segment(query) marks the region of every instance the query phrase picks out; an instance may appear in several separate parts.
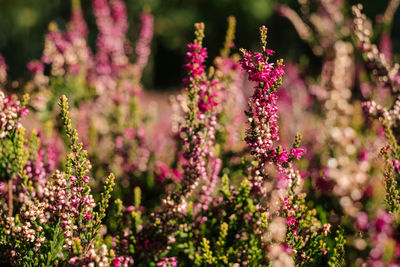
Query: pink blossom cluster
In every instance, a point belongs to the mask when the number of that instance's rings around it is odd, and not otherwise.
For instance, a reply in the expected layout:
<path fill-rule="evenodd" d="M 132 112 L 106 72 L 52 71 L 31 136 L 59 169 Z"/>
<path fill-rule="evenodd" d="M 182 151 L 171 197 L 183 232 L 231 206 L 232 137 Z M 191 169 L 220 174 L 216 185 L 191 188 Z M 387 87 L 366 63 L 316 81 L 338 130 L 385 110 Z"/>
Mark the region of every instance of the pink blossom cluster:
<path fill-rule="evenodd" d="M 115 151 L 119 158 L 119 161 L 121 161 L 121 166 L 124 171 L 128 172 L 136 170 L 140 170 L 142 171 L 146 170 L 148 161 L 150 156 L 150 153 L 146 145 L 145 138 L 145 134 L 143 129 L 126 128 L 123 133 L 115 138 Z M 131 152 L 135 151 L 133 156 Z"/>
<path fill-rule="evenodd" d="M 186 61 L 185 68 L 188 73 L 188 77 L 183 80 L 186 85 L 186 88 L 190 86 L 191 84 L 196 82 L 201 79 L 206 67 L 204 64 L 207 57 L 207 49 L 202 47 L 197 43 L 192 43 L 188 45 L 188 51 L 186 54 Z"/>
<path fill-rule="evenodd" d="M 249 102 L 249 107 L 246 113 L 249 117 L 250 127 L 247 129 L 245 141 L 251 149 L 251 153 L 256 157 L 259 163 L 258 169 L 263 169 L 265 162 L 275 162 L 280 172 L 287 175 L 287 171 L 283 170 L 282 164 L 286 164 L 294 158 L 299 159 L 305 150 L 295 147 L 289 151 L 274 143 L 279 140 L 279 128 L 277 122 L 279 118 L 278 114 L 277 99 L 277 89 L 281 82 L 284 71 L 282 62 L 268 63 L 269 56 L 275 54 L 271 49 L 265 49 L 265 44 L 263 53 L 252 53 L 243 49 L 243 58 L 240 62 L 243 68 L 247 73 L 250 81 L 256 82 L 254 92 Z M 266 28 L 261 28 L 265 33 L 266 39 Z"/>
<path fill-rule="evenodd" d="M 158 267 L 176 267 L 178 266 L 178 262 L 176 257 L 171 257 L 169 258 L 162 258 L 162 260 L 155 265 Z"/>
<path fill-rule="evenodd" d="M 277 124 L 278 118 L 277 95 L 275 91 L 269 92 L 269 90 L 281 77 L 283 73 L 283 65 L 277 67 L 279 71 L 274 71 L 274 63 L 267 63 L 263 55 L 259 53 L 255 53 L 254 56 L 250 51 L 245 53 L 244 57 L 241 61 L 242 67 L 248 73 L 250 81 L 256 81 L 257 84 L 249 105 L 249 120 L 252 125 L 247 131 L 246 142 L 252 149 L 252 153 L 261 158 L 268 159 L 276 158 L 279 163 L 288 161 L 287 151 L 283 150 L 278 153 L 273 143 L 275 141 L 279 141 L 279 128 Z"/>
<path fill-rule="evenodd" d="M 117 256 L 117 257 L 112 258 L 110 265 L 110 252 L 104 243 L 99 249 L 94 249 L 96 248 L 91 247 L 88 252 L 80 257 L 74 257 L 70 258 L 69 263 L 73 266 L 95 266 L 104 267 L 108 266 L 117 267 L 123 267 L 132 266 L 134 262 L 132 257 Z"/>
<path fill-rule="evenodd" d="M 16 100 L 11 96 L 6 97 L 2 91 L 0 91 L 0 138 L 4 138 L 7 134 L 9 132 L 19 127 L 20 126 L 19 122 L 20 118 L 28 113 L 28 109 L 20 106 L 20 102 Z"/>
<path fill-rule="evenodd" d="M 369 266 L 376 266 L 380 267 L 387 266 L 398 266 L 398 261 L 400 258 L 400 243 L 396 235 L 394 219 L 392 214 L 384 210 L 379 209 L 376 214 L 376 218 L 371 220 L 368 215 L 368 214 L 364 212 L 360 212 L 357 217 L 356 222 L 357 227 L 362 231 L 366 231 L 369 238 L 370 238 L 373 245 L 369 252 L 369 256 L 366 262 Z M 389 250 L 387 249 L 392 249 L 393 253 L 392 258 L 391 256 L 392 261 L 388 263 L 385 254 Z"/>
<path fill-rule="evenodd" d="M 161 182 L 163 182 L 167 179 L 171 179 L 175 182 L 177 182 L 180 180 L 181 180 L 183 174 L 182 171 L 181 171 L 177 169 L 172 169 L 166 164 L 162 162 L 158 161 L 157 163 L 156 161 L 156 167 L 158 168 L 158 172 L 156 174 L 157 179 Z"/>
<path fill-rule="evenodd" d="M 80 6 L 80 2 L 74 1 L 78 3 L 76 5 L 72 7 L 71 19 L 68 26 L 68 34 L 70 39 L 72 40 L 77 39 L 84 38 L 87 36 L 88 32 L 88 28 L 85 20 L 83 14 L 81 7 Z"/>
<path fill-rule="evenodd" d="M 6 217 L 4 222 L 4 218 L 5 217 L 1 216 L 0 225 L 5 226 L 5 233 L 11 236 L 16 237 L 20 240 L 25 240 L 30 244 L 34 245 L 34 251 L 38 251 L 42 244 L 46 239 L 43 235 L 43 225 L 49 222 L 50 217 L 47 212 L 47 204 L 43 202 L 35 201 L 31 201 L 27 196 L 22 205 L 20 212 L 20 217 L 18 221 L 15 220 L 15 217 Z"/>
<path fill-rule="evenodd" d="M 74 222 L 80 222 L 80 217 L 82 216 L 86 222 L 93 220 L 92 211 L 95 206 L 95 202 L 92 196 L 87 193 L 85 194 L 83 185 L 88 183 L 90 178 L 88 176 L 84 176 L 83 181 L 78 180 L 78 178 L 72 175 L 68 177 L 63 173 L 62 173 L 57 170 L 53 177 L 55 182 L 50 182 L 44 189 L 44 195 L 49 204 L 49 209 L 52 213 L 61 219 L 61 225 L 63 229 L 64 238 L 66 239 L 66 243 L 69 248 L 72 244 L 72 238 L 79 233 L 80 230 L 85 226 L 80 223 L 75 225 Z"/>
<path fill-rule="evenodd" d="M 125 37 L 128 26 L 126 16 L 126 6 L 122 1 L 118 0 L 111 1 L 110 3 L 106 0 L 93 0 L 93 9 L 99 31 L 99 34 L 97 40 L 97 52 L 95 57 L 96 65 L 96 70 L 99 75 L 106 75 L 117 74 L 119 69 L 125 67 L 129 62 L 125 52 L 125 46 L 126 42 Z"/>
<path fill-rule="evenodd" d="M 217 71 L 221 76 L 219 79 L 220 85 L 219 95 L 220 103 L 217 108 L 219 113 L 229 117 L 231 122 L 224 125 L 224 129 L 227 137 L 226 149 L 243 149 L 243 141 L 242 143 L 239 129 L 241 129 L 245 123 L 246 119 L 243 111 L 246 106 L 246 100 L 243 88 L 244 78 L 244 72 L 241 67 L 238 59 L 231 57 L 221 57 L 216 58 L 214 61 L 214 65 Z"/>
<path fill-rule="evenodd" d="M 209 205 L 214 201 L 213 197 L 211 195 L 214 191 L 217 183 L 218 181 L 218 175 L 221 169 L 222 163 L 221 159 L 214 157 L 213 156 L 210 160 L 210 165 L 212 169 L 210 172 L 208 184 L 202 186 L 202 193 L 200 196 L 200 200 L 198 204 L 197 202 L 194 208 L 200 208 L 205 211 L 209 209 Z"/>
<path fill-rule="evenodd" d="M 55 76 L 60 76 L 69 73 L 73 75 L 77 75 L 81 73 L 81 71 L 91 65 L 92 59 L 91 52 L 84 37 L 80 33 L 70 32 L 64 33 L 58 30 L 54 24 L 53 27 L 45 39 L 45 46 L 41 60 L 44 64 L 51 65 L 51 74 Z M 28 63 L 28 69 L 34 74 L 42 74 L 44 68 L 39 62 Z M 74 30 L 78 30 L 80 29 L 72 28 Z"/>
<path fill-rule="evenodd" d="M 119 257 L 115 257 L 112 261 L 112 267 L 123 267 L 132 266 L 134 262 L 133 258 L 131 257 L 117 256 Z"/>
<path fill-rule="evenodd" d="M 135 64 L 137 68 L 137 78 L 140 79 L 142 71 L 147 64 L 148 60 L 151 50 L 150 51 L 151 42 L 153 35 L 153 27 L 154 21 L 153 16 L 147 13 L 143 13 L 140 17 L 141 23 L 141 28 L 138 40 L 136 44 L 136 49 L 137 58 Z"/>
<path fill-rule="evenodd" d="M 201 177 L 206 182 L 208 176 L 207 169 L 207 158 L 213 158 L 213 153 L 211 150 L 215 136 L 216 115 L 213 108 L 217 105 L 217 92 L 218 80 L 213 80 L 209 81 L 205 76 L 205 60 L 207 57 L 207 50 L 201 46 L 201 41 L 197 40 L 193 43 L 188 45 L 189 50 L 186 55 L 186 61 L 185 68 L 188 74 L 184 80 L 185 88 L 188 92 L 189 101 L 188 105 L 189 111 L 186 115 L 186 124 L 181 129 L 182 134 L 186 136 L 183 139 L 186 150 L 183 155 L 187 162 L 183 163 L 184 176 L 191 177 L 182 181 L 189 184 L 189 188 L 195 184 L 192 183 Z M 201 28 L 201 24 L 197 26 Z"/>
<path fill-rule="evenodd" d="M 263 91 L 267 91 L 276 85 L 277 82 L 281 79 L 284 72 L 284 65 L 277 63 L 269 63 L 267 58 L 275 53 L 272 49 L 267 49 L 262 53 L 257 52 L 253 53 L 249 51 L 245 52 L 241 61 L 242 68 L 248 73 L 248 79 L 257 83 L 257 87 Z"/>
<path fill-rule="evenodd" d="M 26 165 L 25 168 L 28 178 L 33 181 L 37 183 L 38 191 L 38 197 L 42 197 L 43 188 L 45 185 L 47 180 L 46 178 L 47 172 L 46 172 L 43 160 L 42 152 L 39 149 L 37 157 L 33 160 L 34 161 L 28 160 Z"/>

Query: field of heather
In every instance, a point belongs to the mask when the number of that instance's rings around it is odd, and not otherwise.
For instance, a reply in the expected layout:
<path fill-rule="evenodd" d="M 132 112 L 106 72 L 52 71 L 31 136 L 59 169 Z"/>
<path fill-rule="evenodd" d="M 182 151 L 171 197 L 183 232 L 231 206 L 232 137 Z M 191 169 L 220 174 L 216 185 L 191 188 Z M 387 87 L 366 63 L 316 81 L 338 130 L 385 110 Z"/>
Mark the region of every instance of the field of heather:
<path fill-rule="evenodd" d="M 166 267 L 189 266 L 268 266 L 272 267 L 321 266 L 400 267 L 400 64 L 399 10 L 400 0 L 354 2 L 349 0 L 253 0 L 232 6 L 229 1 L 166 1 L 167 7 L 156 1 L 126 0 L 55 1 L 43 9 L 44 0 L 38 0 L 36 9 L 30 1 L 0 2 L 0 266 L 143 266 Z M 48 10 L 63 10 L 54 14 L 54 21 L 47 21 Z M 45 21 L 47 30 L 37 35 L 38 30 Z M 195 19 L 204 15 L 204 22 L 191 23 Z M 31 35 L 32 43 L 22 41 Z M 191 26 L 190 36 L 184 33 Z M 224 11 L 233 12 L 225 18 Z M 16 24 L 6 24 L 15 18 Z"/>

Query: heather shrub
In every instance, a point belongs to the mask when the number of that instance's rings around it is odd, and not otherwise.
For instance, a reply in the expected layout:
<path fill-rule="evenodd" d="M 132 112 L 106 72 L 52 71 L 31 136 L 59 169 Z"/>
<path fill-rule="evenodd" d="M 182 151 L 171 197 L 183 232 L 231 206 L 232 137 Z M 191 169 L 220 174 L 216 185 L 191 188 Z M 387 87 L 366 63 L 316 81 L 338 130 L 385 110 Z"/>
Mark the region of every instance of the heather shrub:
<path fill-rule="evenodd" d="M 385 13 L 373 23 L 363 14 L 361 4 L 351 7 L 344 1 L 299 1 L 301 16 L 286 5 L 278 5 L 277 12 L 291 21 L 301 37 L 321 61 L 320 73 L 307 72 L 307 67 L 297 62 L 286 62 L 267 45 L 267 27 L 259 27 L 259 50 L 235 48 L 236 18 L 228 17 L 225 40 L 217 57 L 209 59 L 205 40 L 207 31 L 204 23 L 194 24 L 194 40 L 188 44 L 181 92 L 170 95 L 168 108 L 158 110 L 148 99 L 148 92 L 143 88 L 142 78 L 151 50 L 154 20 L 148 8 L 141 15 L 136 44 L 129 43 L 126 5 L 122 0 L 92 0 L 93 13 L 98 31 L 95 48 L 89 47 L 88 29 L 78 0 L 71 3 L 71 18 L 65 31 L 52 22 L 45 38 L 42 57 L 26 64 L 32 78 L 20 86 L 25 95 L 8 94 L 3 88 L 10 88 L 5 59 L 0 55 L 0 245 L 0 263 L 9 266 L 345 266 L 399 266 L 399 239 L 400 119 L 399 76 L 388 33 L 398 1 L 391 1 Z M 381 38 L 379 47 L 373 43 Z M 271 38 L 278 32 L 272 29 Z"/>

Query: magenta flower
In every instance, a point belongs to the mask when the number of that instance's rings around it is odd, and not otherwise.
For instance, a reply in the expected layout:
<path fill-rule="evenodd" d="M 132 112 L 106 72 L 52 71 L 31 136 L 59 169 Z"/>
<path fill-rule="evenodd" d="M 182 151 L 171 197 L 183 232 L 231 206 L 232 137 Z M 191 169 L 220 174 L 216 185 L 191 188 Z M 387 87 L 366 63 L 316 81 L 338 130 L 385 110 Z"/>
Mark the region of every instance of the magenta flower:
<path fill-rule="evenodd" d="M 299 159 L 305 150 L 297 148 L 292 149 L 290 155 L 282 146 L 277 144 L 279 140 L 278 113 L 277 98 L 278 100 L 277 90 L 281 84 L 284 66 L 281 59 L 273 63 L 268 62 L 269 56 L 273 54 L 272 50 L 266 49 L 266 34 L 267 30 L 264 26 L 260 28 L 261 34 L 261 40 L 263 47 L 263 53 L 254 53 L 242 49 L 243 57 L 240 61 L 243 70 L 247 72 L 249 80 L 255 82 L 254 91 L 249 101 L 249 106 L 246 112 L 250 125 L 248 129 L 247 127 L 245 140 L 255 158 L 259 162 L 255 169 L 258 174 L 250 180 L 253 190 L 263 193 L 262 180 L 269 176 L 265 172 L 265 165 L 273 163 L 279 173 L 278 178 L 283 177 L 278 182 L 279 186 L 288 187 L 291 183 L 288 181 L 300 178 L 299 172 L 294 170 L 290 162 L 291 157 Z"/>
<path fill-rule="evenodd" d="M 88 183 L 90 179 L 90 177 L 88 176 L 84 176 L 83 179 L 84 183 Z"/>
<path fill-rule="evenodd" d="M 93 219 L 93 217 L 91 213 L 87 213 L 85 216 L 85 220 L 88 221 L 92 219 Z"/>
<path fill-rule="evenodd" d="M 42 73 L 43 73 L 44 69 L 44 65 L 41 61 L 37 60 L 32 60 L 34 61 L 30 61 L 27 65 L 28 70 L 31 74 Z"/>
<path fill-rule="evenodd" d="M 71 22 L 70 20 L 68 27 L 69 25 L 68 33 L 71 40 L 73 40 L 76 38 L 84 38 L 86 37 L 88 33 L 88 29 L 80 6 L 79 5 L 77 6 L 73 6 L 73 9 L 71 15 Z"/>
<path fill-rule="evenodd" d="M 400 174 L 400 161 L 396 159 L 393 159 L 392 164 L 394 168 L 397 172 L 398 173 Z"/>
<path fill-rule="evenodd" d="M 289 255 L 293 253 L 293 249 L 288 245 L 286 243 L 282 243 L 284 244 L 281 244 L 281 247 L 283 251 L 287 254 L 289 254 Z"/>
<path fill-rule="evenodd" d="M 188 78 L 184 78 L 184 82 L 187 86 L 191 83 L 195 81 L 196 79 L 200 79 L 204 72 L 205 68 L 204 62 L 207 57 L 207 52 L 206 48 L 201 48 L 198 43 L 193 43 L 188 45 L 188 50 L 189 50 L 186 54 L 186 63 L 184 66 L 189 75 L 188 74 Z"/>
<path fill-rule="evenodd" d="M 366 230 L 368 227 L 369 222 L 368 219 L 368 214 L 364 212 L 360 212 L 357 217 L 356 221 L 357 225 L 360 230 Z"/>
<path fill-rule="evenodd" d="M 289 227 L 296 225 L 297 221 L 295 217 L 293 216 L 288 217 L 286 218 L 286 222 Z"/>
<path fill-rule="evenodd" d="M 24 116 L 28 114 L 29 112 L 28 108 L 24 108 L 26 107 L 20 109 L 20 116 Z"/>
<path fill-rule="evenodd" d="M 392 215 L 389 212 L 381 210 L 379 211 L 378 212 L 378 216 L 375 222 L 375 226 L 378 231 L 381 232 L 388 234 L 389 234 L 392 232 L 392 228 L 390 224 L 392 223 L 393 219 Z"/>
<path fill-rule="evenodd" d="M 152 15 L 147 13 L 142 13 L 140 17 L 141 23 L 141 27 L 140 34 L 138 40 L 136 44 L 136 49 L 137 59 L 135 63 L 138 69 L 138 77 L 139 79 L 144 68 L 147 64 L 150 53 L 150 47 L 151 41 L 153 37 L 153 28 L 154 20 Z"/>
<path fill-rule="evenodd" d="M 290 151 L 290 154 L 295 158 L 299 160 L 302 156 L 304 152 L 304 149 L 297 148 L 296 150 L 296 148 L 292 148 Z"/>
<path fill-rule="evenodd" d="M 299 227 L 299 223 L 294 216 L 290 216 L 286 218 L 286 222 L 289 228 L 291 228 L 291 232 L 292 231 L 294 235 L 297 235 L 298 227 Z"/>
<path fill-rule="evenodd" d="M 277 155 L 277 159 L 276 157 L 278 163 L 282 163 L 287 162 L 289 158 L 286 151 L 287 150 L 283 150 L 279 155 L 278 157 Z"/>

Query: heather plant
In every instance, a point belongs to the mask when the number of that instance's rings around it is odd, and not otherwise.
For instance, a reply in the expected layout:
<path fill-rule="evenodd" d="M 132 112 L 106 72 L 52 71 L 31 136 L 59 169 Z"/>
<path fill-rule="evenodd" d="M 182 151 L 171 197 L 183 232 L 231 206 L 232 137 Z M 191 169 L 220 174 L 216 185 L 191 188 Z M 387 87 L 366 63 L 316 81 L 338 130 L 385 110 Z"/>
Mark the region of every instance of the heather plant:
<path fill-rule="evenodd" d="M 399 114 L 398 75 L 398 64 L 392 65 L 390 55 L 381 53 L 376 45 L 371 43 L 371 35 L 366 25 L 366 18 L 362 11 L 362 5 L 353 6 L 354 22 L 354 31 L 360 46 L 361 51 L 374 79 L 377 84 L 389 88 L 391 92 L 393 101 L 390 105 L 390 108 L 386 108 L 377 103 L 373 100 L 362 104 L 367 113 L 374 118 L 378 118 L 381 122 L 383 130 L 387 139 L 388 145 L 380 151 L 386 162 L 385 167 L 385 177 L 386 199 L 388 206 L 388 210 L 393 213 L 397 213 L 398 208 L 397 189 L 397 182 L 399 178 L 399 167 L 398 160 L 400 156 L 399 151 L 399 139 L 398 135 L 399 129 Z"/>
<path fill-rule="evenodd" d="M 400 176 L 398 64 L 394 64 L 387 33 L 398 1 L 391 2 L 372 30 L 360 6 L 353 7 L 353 19 L 349 16 L 350 10 L 344 1 L 300 1 L 301 17 L 287 6 L 278 6 L 279 13 L 292 21 L 302 39 L 309 44 L 314 55 L 321 58 L 321 72 L 314 75 L 295 63 L 283 63 L 267 45 L 267 27 L 260 27 L 261 52 L 235 48 L 236 18 L 229 17 L 225 41 L 217 57 L 209 61 L 204 23 L 195 23 L 195 38 L 187 47 L 182 93 L 171 97 L 171 111 L 157 117 L 152 115 L 141 80 L 150 55 L 154 21 L 148 10 L 140 16 L 141 26 L 135 46 L 129 42 L 126 6 L 122 0 L 92 0 L 93 12 L 98 31 L 95 50 L 87 44 L 88 29 L 78 0 L 72 0 L 71 19 L 65 31 L 51 22 L 46 38 L 42 58 L 27 64 L 33 78 L 22 86 L 28 94 L 20 98 L 0 92 L 0 262 L 6 265 L 80 266 L 397 266 L 399 261 L 398 216 L 398 180 Z M 6 64 L 0 55 L 0 86 L 8 86 Z M 380 48 L 372 43 L 379 34 L 382 38 Z M 38 130 L 30 130 L 33 122 Z M 362 55 L 366 69 L 360 62 Z"/>
<path fill-rule="evenodd" d="M 2 177 L 6 177 L 7 181 L 2 182 L 3 187 L 7 188 L 1 211 L 1 244 L 2 248 L 1 262 L 28 265 L 56 265 L 66 263 L 72 255 L 80 255 L 92 249 L 107 208 L 110 196 L 114 183 L 114 178 L 112 174 L 107 178 L 104 192 L 98 205 L 98 211 L 95 210 L 96 203 L 92 196 L 88 185 L 90 164 L 87 158 L 87 154 L 79 140 L 76 130 L 72 129 L 71 122 L 68 116 L 68 104 L 65 95 L 60 99 L 61 115 L 62 124 L 70 141 L 70 152 L 67 157 L 64 171 L 56 170 L 51 173 L 46 171 L 42 158 L 43 157 L 39 138 L 34 130 L 29 140 L 24 137 L 25 129 L 18 121 L 21 115 L 26 114 L 25 101 L 21 104 L 11 97 L 5 98 L 2 92 L 2 101 L 3 105 L 2 114 L 7 118 L 5 131 L 1 141 Z M 79 243 L 79 250 L 76 251 L 78 245 L 73 243 Z"/>
<path fill-rule="evenodd" d="M 378 47 L 374 44 L 371 43 L 371 35 L 365 25 L 366 21 L 365 15 L 361 13 L 362 6 L 354 6 L 353 9 L 355 30 L 355 34 L 358 40 L 366 62 L 375 80 L 378 84 L 382 84 L 390 89 L 393 101 L 390 108 L 385 108 L 373 101 L 364 103 L 365 110 L 371 115 L 380 119 L 387 139 L 389 144 L 390 156 L 387 152 L 383 151 L 386 160 L 390 163 L 389 156 L 392 160 L 393 167 L 386 165 L 386 177 L 391 172 L 390 168 L 396 168 L 396 161 L 400 155 L 398 153 L 399 147 L 398 149 L 399 136 L 398 138 L 399 126 L 399 112 L 398 85 L 397 81 L 398 77 L 398 64 L 391 64 L 391 60 L 390 55 L 386 55 L 379 51 Z M 388 192 L 388 197 L 393 197 L 397 195 L 392 192 Z M 390 206 L 393 211 L 395 207 L 392 199 Z M 393 186 L 387 184 L 388 190 Z M 387 177 L 386 179 L 393 180 L 393 178 Z M 391 183 L 389 180 L 387 183 Z"/>
<path fill-rule="evenodd" d="M 317 86 L 311 85 L 309 91 L 321 102 L 326 119 L 321 127 L 327 131 L 327 138 L 321 143 L 329 147 L 312 145 L 313 154 L 308 163 L 314 164 L 319 161 L 314 157 L 319 154 L 322 167 L 315 166 L 320 170 L 317 177 L 323 173 L 323 179 L 318 178 L 315 186 L 325 191 L 325 195 L 330 194 L 330 188 L 333 194 L 330 198 L 328 203 L 324 204 L 324 209 L 332 210 L 340 216 L 341 210 L 334 207 L 338 201 L 342 208 L 347 217 L 342 218 L 341 223 L 346 227 L 348 243 L 348 264 L 357 259 L 357 264 L 365 263 L 369 265 L 395 262 L 396 256 L 383 247 L 397 242 L 391 236 L 397 224 L 392 224 L 392 217 L 383 212 L 380 193 L 382 170 L 376 160 L 378 150 L 384 145 L 384 141 L 374 133 L 378 127 L 370 121 L 366 121 L 362 118 L 360 100 L 368 99 L 372 96 L 379 96 L 380 103 L 387 103 L 390 98 L 385 87 L 385 83 L 378 83 L 374 92 L 372 82 L 365 80 L 366 73 L 358 62 L 357 57 L 358 43 L 350 43 L 349 36 L 354 30 L 348 26 L 351 18 L 347 17 L 348 12 L 341 10 L 346 6 L 346 2 L 340 2 L 341 6 L 336 2 L 326 1 L 316 2 L 317 6 L 316 12 L 311 12 L 310 6 L 314 4 L 308 1 L 299 1 L 301 5 L 301 17 L 288 7 L 282 5 L 279 9 L 280 13 L 292 21 L 302 39 L 309 43 L 315 54 L 323 57 L 323 65 L 320 82 Z M 382 17 L 377 17 L 376 30 L 372 31 L 365 19 L 355 7 L 352 12 L 356 15 L 354 31 L 357 38 L 361 43 L 361 47 L 368 62 L 367 67 L 374 69 L 373 74 L 379 76 L 377 69 L 374 65 L 372 51 L 378 47 L 371 46 L 369 38 L 373 33 L 377 36 L 382 33 L 382 47 L 387 55 L 390 50 L 390 42 L 387 38 L 387 32 L 398 2 L 391 1 Z M 382 217 L 386 217 L 388 231 L 384 233 L 374 227 Z M 364 262 L 360 253 L 366 250 L 370 252 L 370 258 Z M 377 237 L 376 232 L 383 242 L 376 246 L 372 240 Z M 364 239 L 360 230 L 365 231 L 374 238 Z M 392 192 L 385 195 L 389 199 L 393 199 L 396 194 Z M 359 85 L 352 83 L 355 77 L 361 84 L 360 88 L 354 87 Z M 387 148 L 380 151 L 384 156 L 389 154 Z M 365 111 L 369 103 L 361 104 Z M 385 176 L 389 173 L 386 166 Z M 367 50 L 362 47 L 365 42 Z M 393 76 L 397 72 L 393 69 Z M 309 198 L 314 198 L 310 193 Z M 309 115 L 316 117 L 313 113 Z"/>
<path fill-rule="evenodd" d="M 141 27 L 135 50 L 129 45 L 126 35 L 128 28 L 126 20 L 126 9 L 124 1 L 93 1 L 93 9 L 96 22 L 99 32 L 97 39 L 95 52 L 87 44 L 88 29 L 80 5 L 80 1 L 73 0 L 72 5 L 71 19 L 67 26 L 66 32 L 61 31 L 54 22 L 49 25 L 49 32 L 46 38 L 42 57 L 40 61 L 36 60 L 29 63 L 28 68 L 34 78 L 26 85 L 26 89 L 32 92 L 32 105 L 47 128 L 55 128 L 48 134 L 53 138 L 57 138 L 58 125 L 54 124 L 58 98 L 63 94 L 68 94 L 71 104 L 71 116 L 76 123 L 76 127 L 88 152 L 89 159 L 95 163 L 91 173 L 97 176 L 103 176 L 113 170 L 119 183 L 116 188 L 116 194 L 127 197 L 130 188 L 139 185 L 144 189 L 154 189 L 154 181 L 149 174 L 149 161 L 152 155 L 146 142 L 143 122 L 148 117 L 140 112 L 141 78 L 143 70 L 147 63 L 150 52 L 150 43 L 152 38 L 153 18 L 147 11 L 141 15 Z M 136 54 L 136 59 L 134 63 L 130 62 L 134 50 Z M 97 190 L 100 185 L 95 181 Z"/>

